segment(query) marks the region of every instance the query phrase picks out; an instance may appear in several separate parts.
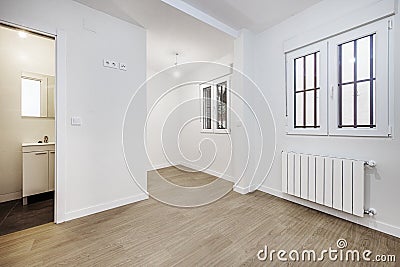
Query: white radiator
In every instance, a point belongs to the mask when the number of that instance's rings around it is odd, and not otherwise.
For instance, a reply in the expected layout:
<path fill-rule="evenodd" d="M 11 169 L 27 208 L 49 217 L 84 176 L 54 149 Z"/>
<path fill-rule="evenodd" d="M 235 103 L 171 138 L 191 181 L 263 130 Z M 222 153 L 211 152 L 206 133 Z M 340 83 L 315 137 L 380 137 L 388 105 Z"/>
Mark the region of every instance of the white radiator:
<path fill-rule="evenodd" d="M 364 213 L 364 161 L 302 154 L 291 152 L 282 152 L 282 192 L 348 213 L 363 217 Z"/>

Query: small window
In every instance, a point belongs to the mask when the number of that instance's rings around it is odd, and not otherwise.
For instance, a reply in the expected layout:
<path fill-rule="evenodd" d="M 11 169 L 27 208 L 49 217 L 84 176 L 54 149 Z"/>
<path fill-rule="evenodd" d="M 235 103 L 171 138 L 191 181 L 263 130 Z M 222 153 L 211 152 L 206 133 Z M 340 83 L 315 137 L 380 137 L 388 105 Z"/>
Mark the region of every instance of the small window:
<path fill-rule="evenodd" d="M 347 32 L 334 37 L 328 40 L 330 49 L 329 54 L 329 71 L 330 89 L 331 91 L 329 101 L 329 135 L 357 136 L 386 136 L 390 135 L 389 116 L 389 56 L 390 52 L 389 47 L 389 37 L 388 20 L 385 19 Z"/>
<path fill-rule="evenodd" d="M 327 112 L 325 108 L 327 105 L 327 80 L 326 71 L 321 71 L 327 68 L 327 47 L 326 43 L 322 42 L 292 52 L 286 55 L 287 59 L 287 68 L 288 122 L 288 134 L 304 134 L 327 135 Z"/>
<path fill-rule="evenodd" d="M 227 129 L 227 94 L 228 90 L 227 85 L 227 81 L 224 81 L 217 84 L 216 85 L 217 111 L 216 110 L 217 116 L 217 121 L 216 119 L 217 129 Z"/>
<path fill-rule="evenodd" d="M 55 77 L 42 74 L 23 72 L 21 76 L 21 117 L 40 117 L 55 118 L 55 103 L 54 99 L 55 93 Z"/>
<path fill-rule="evenodd" d="M 355 128 L 375 128 L 375 82 L 376 78 L 375 73 L 375 33 L 371 35 L 338 45 L 338 55 L 339 73 L 338 77 L 339 113 L 339 117 L 338 128 L 348 127 Z"/>
<path fill-rule="evenodd" d="M 22 77 L 21 80 L 21 116 L 32 117 L 41 117 L 41 81 Z"/>
<path fill-rule="evenodd" d="M 229 84 L 230 82 L 229 77 L 224 77 L 226 78 L 219 79 L 212 82 L 205 83 L 200 85 L 201 97 L 202 102 L 201 107 L 201 112 L 202 132 L 207 133 L 229 133 Z"/>
<path fill-rule="evenodd" d="M 385 19 L 354 29 L 319 42 L 296 50 L 286 54 L 287 102 L 287 134 L 309 134 L 355 136 L 390 136 L 389 101 L 389 55 L 391 54 L 389 38 L 388 20 Z"/>
<path fill-rule="evenodd" d="M 203 91 L 203 100 L 202 98 L 203 104 L 203 129 L 206 130 L 211 130 L 212 128 L 211 121 L 212 123 L 211 112 L 211 85 L 202 89 Z"/>
<path fill-rule="evenodd" d="M 294 128 L 320 128 L 319 119 L 319 110 L 318 103 L 320 86 L 319 88 L 319 77 L 318 73 L 319 59 L 320 51 L 294 59 L 294 72 L 295 80 L 294 87 L 295 123 Z"/>

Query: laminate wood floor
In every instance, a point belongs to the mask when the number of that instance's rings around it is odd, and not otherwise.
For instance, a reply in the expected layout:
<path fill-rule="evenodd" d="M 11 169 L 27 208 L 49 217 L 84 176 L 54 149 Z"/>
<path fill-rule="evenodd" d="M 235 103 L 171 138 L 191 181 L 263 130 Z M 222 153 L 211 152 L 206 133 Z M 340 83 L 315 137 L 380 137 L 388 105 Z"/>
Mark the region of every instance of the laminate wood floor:
<path fill-rule="evenodd" d="M 51 223 L 0 237 L 0 266 L 188 266 L 351 266 L 399 266 L 394 263 L 387 264 L 343 263 L 334 263 L 327 261 L 310 264 L 282 263 L 276 260 L 272 262 L 259 262 L 255 254 L 266 245 L 271 249 L 301 250 L 306 249 L 322 250 L 331 247 L 336 249 L 336 241 L 340 238 L 346 238 L 349 249 L 370 249 L 375 254 L 395 254 L 400 261 L 400 239 L 375 231 L 257 191 L 246 196 L 231 192 L 217 202 L 197 208 L 178 208 L 163 204 L 153 199 L 143 201 L 57 225 Z"/>
<path fill-rule="evenodd" d="M 163 178 L 171 183 L 181 186 L 186 187 L 195 187 L 204 186 L 213 182 L 217 179 L 217 177 L 201 172 L 197 171 L 181 165 L 169 167 L 148 172 L 148 178 L 158 177 L 158 179 L 162 177 Z"/>
<path fill-rule="evenodd" d="M 218 179 L 214 176 L 208 174 L 193 170 L 189 168 L 178 165 L 177 167 L 170 167 L 148 172 L 148 193 L 154 198 L 164 203 L 179 207 L 194 207 L 203 205 L 206 203 L 211 203 L 229 193 L 233 187 L 233 183 L 222 179 Z"/>

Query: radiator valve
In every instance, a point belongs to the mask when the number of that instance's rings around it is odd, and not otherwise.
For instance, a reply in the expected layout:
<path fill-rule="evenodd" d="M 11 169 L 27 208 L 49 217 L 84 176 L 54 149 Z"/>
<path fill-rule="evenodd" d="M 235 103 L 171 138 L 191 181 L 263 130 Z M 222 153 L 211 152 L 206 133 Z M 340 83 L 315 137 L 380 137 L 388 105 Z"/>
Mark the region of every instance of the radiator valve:
<path fill-rule="evenodd" d="M 371 168 L 377 167 L 375 166 L 377 165 L 376 161 L 372 160 L 368 160 L 370 161 L 366 161 L 365 164 L 366 165 Z"/>
<path fill-rule="evenodd" d="M 376 209 L 372 208 L 367 209 L 369 210 L 364 210 L 364 214 L 367 214 L 371 217 L 377 214 L 377 213 Z"/>

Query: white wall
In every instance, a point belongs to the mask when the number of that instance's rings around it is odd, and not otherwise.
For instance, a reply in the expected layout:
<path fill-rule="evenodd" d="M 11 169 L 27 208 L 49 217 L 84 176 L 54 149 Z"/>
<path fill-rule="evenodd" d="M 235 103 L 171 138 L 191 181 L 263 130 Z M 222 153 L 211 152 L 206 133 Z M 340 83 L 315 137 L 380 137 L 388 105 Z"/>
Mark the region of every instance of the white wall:
<path fill-rule="evenodd" d="M 199 170 L 207 166 L 208 171 L 214 174 L 220 174 L 226 172 L 231 177 L 229 159 L 231 151 L 230 144 L 230 136 L 222 134 L 215 135 L 201 133 L 200 110 L 199 81 L 207 81 L 229 73 L 233 55 L 229 54 L 218 60 L 219 64 L 207 63 L 184 63 L 175 68 L 168 69 L 149 79 L 147 86 L 148 95 L 147 102 L 149 112 L 147 126 L 147 150 L 149 158 L 152 164 L 151 169 L 155 169 L 180 164 Z M 218 152 L 214 161 L 213 160 L 215 150 L 212 141 L 216 144 Z M 174 75 L 176 71 L 180 73 L 179 77 Z M 205 137 L 208 141 L 202 142 Z"/>
<path fill-rule="evenodd" d="M 251 43 L 247 38 L 252 36 L 251 32 L 245 31 L 239 40 L 235 42 L 235 59 L 233 72 L 229 66 L 233 59 L 230 55 L 216 61 L 223 65 L 210 63 L 197 63 L 183 64 L 167 70 L 163 73 L 151 78 L 147 85 L 149 117 L 147 128 L 147 141 L 148 153 L 153 169 L 179 164 L 236 182 L 240 181 L 234 189 L 240 192 L 248 192 L 250 185 L 258 185 L 267 173 L 273 156 L 275 135 L 274 128 L 270 126 L 273 120 L 261 94 L 253 83 L 251 79 L 241 73 L 250 70 L 249 64 L 253 60 L 249 57 L 253 49 Z M 201 113 L 201 103 L 199 83 L 212 80 L 229 73 L 231 79 L 230 96 L 230 134 L 222 134 L 202 133 L 200 117 Z M 266 142 L 261 142 L 261 133 L 265 135 Z M 180 77 L 173 77 L 176 70 L 180 72 Z M 156 109 L 151 108 L 156 103 Z M 271 153 L 264 153 L 263 149 Z"/>
<path fill-rule="evenodd" d="M 148 154 L 154 169 L 179 164 L 236 182 L 240 181 L 234 189 L 240 192 L 248 192 L 250 185 L 259 185 L 268 171 L 273 156 L 275 135 L 274 128 L 270 126 L 273 120 L 261 94 L 253 83 L 251 77 L 247 77 L 241 73 L 252 69 L 249 65 L 253 48 L 250 41 L 252 36 L 250 32 L 244 30 L 240 39 L 235 42 L 235 58 L 233 71 L 229 66 L 233 59 L 230 55 L 216 61 L 224 65 L 209 63 L 193 63 L 180 65 L 152 78 L 148 84 L 148 109 L 151 110 L 147 127 L 147 139 Z M 212 80 L 229 73 L 231 79 L 230 96 L 230 134 L 222 134 L 202 133 L 200 117 L 201 113 L 201 103 L 199 83 Z M 260 128 L 266 138 L 266 142 L 261 142 Z M 181 76 L 175 78 L 173 74 L 176 70 L 180 72 Z M 156 103 L 156 108 L 152 111 L 152 106 Z M 263 149 L 272 153 L 263 153 Z M 155 103 L 160 96 L 160 101 Z M 253 94 L 253 90 L 257 92 Z"/>
<path fill-rule="evenodd" d="M 55 122 L 54 118 L 35 118 L 21 117 L 21 76 L 22 72 L 28 72 L 54 76 L 55 74 L 55 41 L 51 39 L 29 34 L 27 38 L 23 39 L 19 37 L 16 30 L 6 27 L 0 27 L 0 57 L 3 63 L 0 66 L 0 124 L 2 129 L 0 132 L 0 139 L 3 143 L 0 147 L 0 202 L 20 198 L 22 187 L 22 154 L 21 143 L 27 143 L 37 142 L 47 135 L 50 141 L 55 141 Z"/>
<path fill-rule="evenodd" d="M 133 93 L 145 79 L 146 63 L 145 30 L 69 0 L 56 1 L 46 0 L 31 1 L 27 0 L 5 0 L 0 3 L 0 20 L 55 34 L 61 31 L 65 32 L 66 66 L 63 66 L 63 58 L 58 58 L 57 72 L 66 67 L 66 77 L 58 77 L 59 94 L 65 94 L 58 103 L 58 115 L 66 113 L 66 117 L 57 122 L 57 136 L 63 136 L 65 140 L 57 140 L 58 162 L 63 164 L 65 175 L 56 181 L 62 184 L 63 196 L 59 196 L 63 203 L 58 203 L 65 212 L 58 220 L 70 219 L 135 201 L 147 197 L 130 177 L 122 152 L 122 122 L 127 105 Z M 136 139 L 129 143 L 136 151 L 129 154 L 128 160 L 135 163 L 135 177 L 142 186 L 146 188 L 146 160 L 143 143 L 143 124 L 146 113 L 145 94 L 139 94 L 140 102 L 135 108 L 136 114 L 130 121 L 140 126 L 135 128 L 128 127 L 126 135 Z M 126 72 L 105 68 L 102 65 L 104 57 L 128 64 L 128 68 Z M 81 116 L 83 126 L 70 126 L 70 116 Z M 61 80 L 66 82 L 66 92 L 60 92 Z M 66 110 L 59 110 L 64 106 Z"/>
<path fill-rule="evenodd" d="M 180 89 L 179 100 L 181 104 L 180 110 L 179 124 L 182 128 L 181 134 L 179 140 L 182 155 L 179 160 L 182 165 L 230 180 L 235 180 L 233 169 L 233 144 L 230 134 L 224 134 L 202 133 L 202 125 L 200 120 L 202 99 L 200 93 L 199 82 L 184 86 Z M 188 75 L 187 80 L 205 82 L 219 77 L 225 75 L 231 75 L 231 71 L 230 66 L 233 60 L 231 56 L 227 56 L 219 59 L 217 64 L 209 64 L 199 65 L 197 69 Z M 235 113 L 231 112 L 231 116 L 230 121 L 237 121 Z M 231 130 L 235 131 L 231 126 Z"/>
<path fill-rule="evenodd" d="M 177 163 L 177 159 L 179 156 L 179 152 L 176 145 L 177 137 L 176 130 L 179 126 L 179 115 L 173 110 L 180 105 L 180 99 L 179 94 L 181 90 L 179 89 L 174 90 L 173 88 L 180 83 L 180 79 L 173 76 L 174 69 L 170 69 L 156 75 L 148 80 L 147 85 L 147 102 L 148 118 L 146 127 L 147 133 L 146 140 L 147 154 L 151 165 L 148 169 L 157 169 L 178 164 Z"/>
<path fill-rule="evenodd" d="M 378 214 L 372 218 L 357 219 L 353 216 L 342 214 L 314 204 L 280 194 L 281 188 L 281 161 L 279 155 L 274 163 L 272 171 L 261 189 L 282 197 L 286 197 L 292 200 L 376 229 L 400 236 L 400 216 L 398 212 L 398 188 L 400 188 L 399 171 L 398 167 L 399 163 L 398 154 L 400 150 L 400 143 L 399 139 L 400 127 L 398 115 L 400 111 L 400 97 L 399 93 L 400 79 L 399 75 L 393 75 L 399 72 L 400 62 L 399 44 L 400 40 L 400 16 L 396 15 L 394 29 L 392 33 L 395 40 L 394 59 L 395 65 L 391 72 L 395 79 L 395 90 L 390 99 L 394 99 L 394 115 L 393 136 L 389 138 L 332 137 L 302 136 L 289 136 L 285 134 L 285 59 L 283 49 L 285 41 L 294 37 L 303 35 L 309 31 L 320 28 L 321 34 L 326 28 L 322 26 L 328 23 L 335 24 L 336 19 L 345 15 L 355 18 L 363 15 L 359 9 L 380 1 L 368 0 L 356 0 L 352 1 L 338 0 L 325 0 L 318 4 L 274 27 L 256 36 L 255 43 L 255 52 L 256 56 L 254 60 L 255 74 L 256 81 L 267 96 L 272 107 L 277 124 L 277 141 L 278 151 L 286 150 L 314 154 L 326 154 L 366 160 L 371 159 L 376 160 L 378 164 L 376 171 L 367 171 L 366 180 L 366 208 L 377 208 Z"/>

